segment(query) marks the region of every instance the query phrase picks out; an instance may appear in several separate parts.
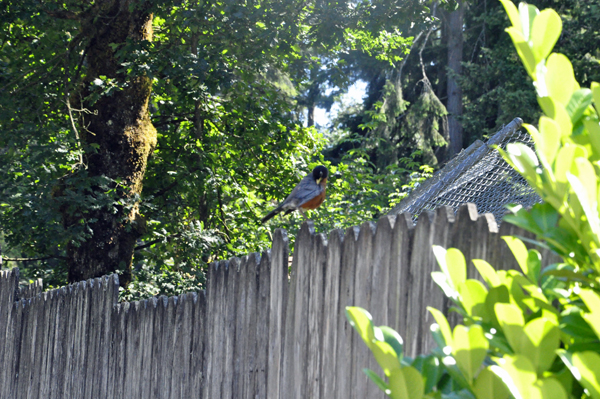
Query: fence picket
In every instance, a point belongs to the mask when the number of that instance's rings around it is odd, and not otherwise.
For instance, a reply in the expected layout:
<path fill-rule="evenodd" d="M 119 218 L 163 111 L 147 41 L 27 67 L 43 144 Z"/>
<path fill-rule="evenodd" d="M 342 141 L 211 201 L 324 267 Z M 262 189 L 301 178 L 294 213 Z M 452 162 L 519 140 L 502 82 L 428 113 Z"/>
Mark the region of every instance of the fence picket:
<path fill-rule="evenodd" d="M 337 318 L 337 331 L 336 358 L 340 360 L 337 364 L 335 383 L 335 390 L 337 398 L 342 399 L 351 398 L 352 386 L 351 375 L 354 364 L 352 340 L 355 333 L 347 320 L 345 316 Z M 351 227 L 345 231 L 342 252 L 342 258 L 340 266 L 341 275 L 340 278 L 340 290 L 338 314 L 345 315 L 345 307 L 355 305 L 354 294 L 354 285 L 356 265 L 356 259 L 357 241 L 360 229 L 357 227 Z"/>
<path fill-rule="evenodd" d="M 279 391 L 281 382 L 282 364 L 284 349 L 283 335 L 285 330 L 286 316 L 286 309 L 288 297 L 288 260 L 289 248 L 287 234 L 283 229 L 277 229 L 274 233 L 273 243 L 271 252 L 269 312 L 269 329 L 267 370 L 268 374 L 267 385 L 267 398 L 275 398 L 279 396 Z"/>
<path fill-rule="evenodd" d="M 329 235 L 328 239 L 327 254 L 327 263 L 325 267 L 323 317 L 322 321 L 323 325 L 322 333 L 323 341 L 322 354 L 321 381 L 320 398 L 335 398 L 335 386 L 336 370 L 338 361 L 336 353 L 338 326 L 338 319 L 345 316 L 340 311 L 339 305 L 340 299 L 340 272 L 342 253 L 343 239 L 343 231 L 338 229 L 332 231 Z"/>
<path fill-rule="evenodd" d="M 53 398 L 74 397 L 97 398 L 323 398 L 383 398 L 384 394 L 361 372 L 364 367 L 379 370 L 373 356 L 345 319 L 345 306 L 362 306 L 371 311 L 375 325 L 388 325 L 399 331 L 405 342 L 405 355 L 413 357 L 434 348 L 428 327 L 433 321 L 426 306 L 448 310 L 448 302 L 430 277 L 430 273 L 438 268 L 431 248 L 432 244 L 462 249 L 468 262 L 468 278 L 479 278 L 470 262 L 470 258 L 482 258 L 498 268 L 517 267 L 501 235 L 531 235 L 505 222 L 499 229 L 492 216 L 478 214 L 474 205 L 465 205 L 454 215 L 448 207 L 421 214 L 415 226 L 407 214 L 383 217 L 378 222 L 331 232 L 328 237 L 315 233 L 312 222 L 303 223 L 296 239 L 292 267 L 288 269 L 288 241 L 286 232 L 279 229 L 274 232 L 272 250 L 211 264 L 208 273 L 206 290 L 169 298 L 163 296 L 133 303 L 118 303 L 118 277 L 114 275 L 81 282 L 41 294 L 41 281 L 18 289 L 18 269 L 0 271 L 0 398 Z M 556 260 L 544 252 L 544 264 Z"/>

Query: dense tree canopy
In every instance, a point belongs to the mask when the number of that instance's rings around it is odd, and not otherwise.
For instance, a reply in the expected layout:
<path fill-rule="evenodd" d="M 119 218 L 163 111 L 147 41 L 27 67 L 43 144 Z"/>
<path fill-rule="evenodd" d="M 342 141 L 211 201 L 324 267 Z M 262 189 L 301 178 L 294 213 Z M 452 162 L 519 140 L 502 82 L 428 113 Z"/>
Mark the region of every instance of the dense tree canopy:
<path fill-rule="evenodd" d="M 532 123 L 540 113 L 532 87 L 522 83 L 526 78 L 503 30 L 507 20 L 498 2 L 483 0 L 463 1 L 463 30 L 449 27 L 457 3 L 407 0 L 348 1 L 102 0 L 89 3 L 70 1 L 7 0 L 0 5 L 0 191 L 0 245 L 6 266 L 20 265 L 24 278 L 43 277 L 48 287 L 117 270 L 130 285 L 124 294 L 130 298 L 161 293 L 170 294 L 202 286 L 206 262 L 268 248 L 272 228 L 287 228 L 293 241 L 300 217 L 276 218 L 263 227 L 257 221 L 317 163 L 325 163 L 331 171 L 327 202 L 311 216 L 320 232 L 359 224 L 385 213 L 416 183 L 448 159 L 452 125 L 447 122 L 449 109 L 462 130 L 463 146 L 488 135 L 518 115 Z M 571 0 L 552 3 L 566 24 L 555 50 L 570 56 L 582 85 L 599 79 L 598 55 L 599 8 L 587 0 Z M 369 83 L 362 103 L 341 110 L 331 127 L 317 129 L 313 126 L 316 107 L 329 108 L 357 79 Z M 448 68 L 450 34 L 463 39 L 461 68 Z M 448 107 L 449 76 L 459 85 L 461 108 Z"/>
<path fill-rule="evenodd" d="M 337 2 L 104 0 L 92 2 L 4 1 L 0 10 L 0 86 L 4 95 L 0 100 L 0 221 L 5 259 L 40 259 L 21 264 L 26 278 L 43 277 L 49 287 L 117 270 L 129 285 L 131 295 L 170 293 L 202 285 L 204 264 L 214 259 L 264 249 L 268 244 L 272 226 L 298 227 L 298 219 L 278 220 L 267 227 L 256 224 L 274 200 L 282 199 L 304 173 L 321 158 L 326 138 L 305 123 L 305 109 L 313 109 L 325 88 L 331 86 L 343 90 L 351 80 L 343 55 L 360 52 L 388 63 L 400 60 L 412 40 L 403 28 L 425 20 L 430 12 L 418 1 Z M 388 201 L 360 201 L 360 193 L 377 194 L 367 159 L 360 163 L 331 166 L 330 205 L 319 214 L 320 228 L 341 227 L 372 216 Z M 401 180 L 387 186 L 399 187 Z"/>

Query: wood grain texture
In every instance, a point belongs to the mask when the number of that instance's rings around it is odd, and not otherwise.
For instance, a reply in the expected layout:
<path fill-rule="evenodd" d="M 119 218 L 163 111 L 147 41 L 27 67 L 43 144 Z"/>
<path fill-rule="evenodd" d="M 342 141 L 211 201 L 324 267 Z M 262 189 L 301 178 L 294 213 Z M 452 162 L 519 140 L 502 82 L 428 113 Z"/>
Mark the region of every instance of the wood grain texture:
<path fill-rule="evenodd" d="M 473 204 L 460 207 L 455 216 L 448 207 L 422 214 L 414 226 L 409 215 L 385 216 L 377 222 L 330 233 L 328 237 L 316 233 L 312 222 L 303 223 L 297 237 L 290 269 L 287 232 L 279 229 L 274 232 L 272 250 L 211 264 L 208 268 L 206 290 L 168 298 L 164 296 L 131 303 L 118 303 L 119 282 L 116 275 L 85 281 L 47 292 L 41 292 L 42 282 L 19 288 L 18 269 L 0 270 L 0 397 L 5 398 L 207 398 L 384 398 L 383 394 L 364 376 L 363 367 L 380 370 L 371 353 L 346 320 L 346 306 L 362 306 L 371 312 L 374 325 L 388 325 L 397 330 L 404 339 L 406 356 L 413 356 L 430 351 L 434 344 L 429 332 L 433 319 L 426 309 L 428 305 L 447 312 L 450 304 L 429 276 L 438 268 L 430 246 L 457 247 L 468 260 L 468 278 L 480 278 L 469 259 L 482 258 L 499 269 L 518 268 L 502 235 L 531 235 L 504 222 L 499 229 L 492 215 L 479 215 Z M 545 265 L 557 259 L 542 251 Z"/>

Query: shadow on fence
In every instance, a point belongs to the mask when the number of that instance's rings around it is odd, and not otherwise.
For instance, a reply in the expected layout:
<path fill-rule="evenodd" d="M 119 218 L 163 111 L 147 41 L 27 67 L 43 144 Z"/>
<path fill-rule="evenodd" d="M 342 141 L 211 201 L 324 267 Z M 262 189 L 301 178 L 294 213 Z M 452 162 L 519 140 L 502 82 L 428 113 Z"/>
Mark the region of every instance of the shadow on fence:
<path fill-rule="evenodd" d="M 214 263 L 210 267 L 206 291 L 167 298 L 162 297 L 131 303 L 118 303 L 118 278 L 114 275 L 81 282 L 56 290 L 41 292 L 41 285 L 18 290 L 18 269 L 0 271 L 0 398 L 382 398 L 386 397 L 362 374 L 365 367 L 380 371 L 372 356 L 346 321 L 343 308 L 348 305 L 362 306 L 370 310 L 377 325 L 388 325 L 399 331 L 405 341 L 406 356 L 412 356 L 429 351 L 434 345 L 428 330 L 433 321 L 425 307 L 430 306 L 447 311 L 448 303 L 429 275 L 437 268 L 431 248 L 433 244 L 462 249 L 467 259 L 480 258 L 505 269 L 517 267 L 510 252 L 500 237 L 504 235 L 529 235 L 508 223 L 502 224 L 499 231 L 492 215 L 478 215 L 474 205 L 465 205 L 454 215 L 450 208 L 440 208 L 434 213 L 423 213 L 414 227 L 410 215 L 386 216 L 377 222 L 332 232 L 327 236 L 315 233 L 311 222 L 305 223 L 298 234 L 291 272 L 288 277 L 288 242 L 285 230 L 276 229 L 271 251 Z M 469 277 L 475 277 L 475 268 L 469 265 Z"/>

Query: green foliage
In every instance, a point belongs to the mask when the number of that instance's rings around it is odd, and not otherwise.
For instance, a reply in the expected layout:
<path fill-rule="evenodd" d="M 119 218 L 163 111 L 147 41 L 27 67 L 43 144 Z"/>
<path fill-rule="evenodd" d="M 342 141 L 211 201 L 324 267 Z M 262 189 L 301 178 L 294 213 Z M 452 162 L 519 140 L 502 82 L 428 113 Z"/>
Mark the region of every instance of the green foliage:
<path fill-rule="evenodd" d="M 463 321 L 452 330 L 444 314 L 437 309 L 429 308 L 436 322 L 430 329 L 439 347 L 432 353 L 438 362 L 431 362 L 433 370 L 420 370 L 417 380 L 427 380 L 431 374 L 437 377 L 423 392 L 416 388 L 411 392 L 403 387 L 398 396 L 388 393 L 391 397 L 408 398 L 434 397 L 438 394 L 449 395 L 444 382 L 448 377 L 454 382 L 452 394 L 479 399 L 518 397 L 549 397 L 564 398 L 581 396 L 582 389 L 586 388 L 592 397 L 597 397 L 600 353 L 600 328 L 598 312 L 600 308 L 600 293 L 589 288 L 572 289 L 577 286 L 567 279 L 555 277 L 553 266 L 545 268 L 533 281 L 528 275 L 532 261 L 527 262 L 534 254 L 538 264 L 540 260 L 535 250 L 523 251 L 524 243 L 513 237 L 505 237 L 512 242 L 510 247 L 523 272 L 494 270 L 481 260 L 474 260 L 487 284 L 466 277 L 466 264 L 459 250 L 434 247 L 440 270 L 435 281 L 454 304 Z M 391 342 L 402 342 L 400 336 L 386 327 L 375 327 L 367 311 L 355 307 L 347 307 L 347 315 L 351 323 L 374 354 L 389 382 L 374 376 L 374 372 L 367 373 L 385 392 L 396 384 L 405 384 L 403 380 L 395 370 L 419 365 L 421 357 L 413 360 L 403 356 L 402 346 Z M 394 339 L 385 339 L 378 331 L 383 329 Z M 505 293 L 500 299 L 497 294 L 500 290 Z"/>
<path fill-rule="evenodd" d="M 269 248 L 273 227 L 288 227 L 292 239 L 302 220 L 296 215 L 262 226 L 257 223 L 270 207 L 283 199 L 300 179 L 317 163 L 326 163 L 320 153 L 329 143 L 322 134 L 302 123 L 304 109 L 312 104 L 301 104 L 315 86 L 322 92 L 330 86 L 343 90 L 354 76 L 347 73 L 348 53 L 389 65 L 403 57 L 412 40 L 407 27 L 422 24 L 429 11 L 420 1 L 345 2 L 321 3 L 260 0 L 248 2 L 144 1 L 139 3 L 152 9 L 154 40 L 111 44 L 127 77 L 147 76 L 153 81 L 149 108 L 151 120 L 157 131 L 157 147 L 148 160 L 141 194 L 125 202 L 119 194 L 123 182 L 103 176 L 91 178 L 86 171 L 87 159 L 97 148 L 81 144 L 90 111 L 81 105 L 116 95 L 124 86 L 112 77 L 101 76 L 91 82 L 85 78 L 93 67 L 86 58 L 93 34 L 80 21 L 96 8 L 77 1 L 8 0 L 0 5 L 0 87 L 4 95 L 0 99 L 0 226 L 4 257 L 44 259 L 32 263 L 4 262 L 19 266 L 25 279 L 42 277 L 48 289 L 66 284 L 67 244 L 78 245 L 94 235 L 96 220 L 85 217 L 88 212 L 139 208 L 142 237 L 138 240 L 133 262 L 133 281 L 121 297 L 133 300 L 147 295 L 172 294 L 203 287 L 205 266 L 210 262 Z M 386 212 L 416 183 L 430 173 L 408 156 L 386 169 L 377 170 L 359 146 L 353 154 L 331 166 L 327 203 L 312 215 L 321 231 L 354 225 Z M 80 98 L 87 89 L 90 98 Z"/>
<path fill-rule="evenodd" d="M 544 200 L 545 205 L 536 205 L 531 211 L 515 208 L 507 220 L 532 232 L 563 257 L 564 261 L 577 270 L 589 271 L 597 275 L 600 270 L 600 220 L 597 195 L 599 186 L 596 163 L 600 157 L 599 127 L 600 95 L 600 85 L 592 82 L 591 89 L 581 89 L 576 79 L 569 59 L 562 54 L 550 53 L 560 34 L 561 22 L 559 16 L 551 9 L 540 12 L 532 6 L 521 6 L 519 12 L 511 2 L 502 0 L 513 24 L 508 30 L 528 73 L 533 80 L 538 96 L 538 101 L 544 112 L 537 127 L 525 124 L 534 141 L 536 152 L 521 144 L 510 144 L 502 155 L 525 178 Z M 524 15 L 529 15 L 533 22 L 531 26 L 523 23 Z"/>
<path fill-rule="evenodd" d="M 598 245 L 600 237 L 597 193 L 600 152 L 596 142 L 599 124 L 600 86 L 593 82 L 590 90 L 580 88 L 567 57 L 550 53 L 560 33 L 560 17 L 552 10 L 539 11 L 533 6 L 522 3 L 518 9 L 509 0 L 501 0 L 513 25 L 507 29 L 529 75 L 534 82 L 540 104 L 545 114 L 540 119 L 538 128 L 526 125 L 534 140 L 536 152 L 523 145 L 509 145 L 503 156 L 538 192 L 545 202 L 528 211 L 516 208 L 508 220 L 534 233 L 551 248 L 563 257 L 564 263 L 542 267 L 540 254 L 515 237 L 504 237 L 521 270 L 496 270 L 482 259 L 472 261 L 486 284 L 468 278 L 464 256 L 456 249 L 433 248 L 440 270 L 431 276 L 453 303 L 463 322 L 452 330 L 444 314 L 435 309 L 429 309 L 436 321 L 431 330 L 438 347 L 433 354 L 438 360 L 434 375 L 442 377 L 424 390 L 399 389 L 394 397 L 410 398 L 459 397 L 483 399 L 502 398 L 545 398 L 600 397 L 600 344 L 600 327 L 598 311 L 600 307 Z M 379 379 L 378 386 L 384 390 L 406 383 L 402 375 L 389 373 L 389 363 L 376 354 L 378 343 L 375 327 L 366 312 L 358 308 L 348 308 L 348 318 L 375 355 L 389 382 Z M 399 347 L 394 353 L 395 358 L 404 360 L 397 368 L 408 367 L 416 362 L 403 356 Z M 450 388 L 442 382 L 450 378 Z M 421 370 L 422 381 L 428 376 Z"/>

